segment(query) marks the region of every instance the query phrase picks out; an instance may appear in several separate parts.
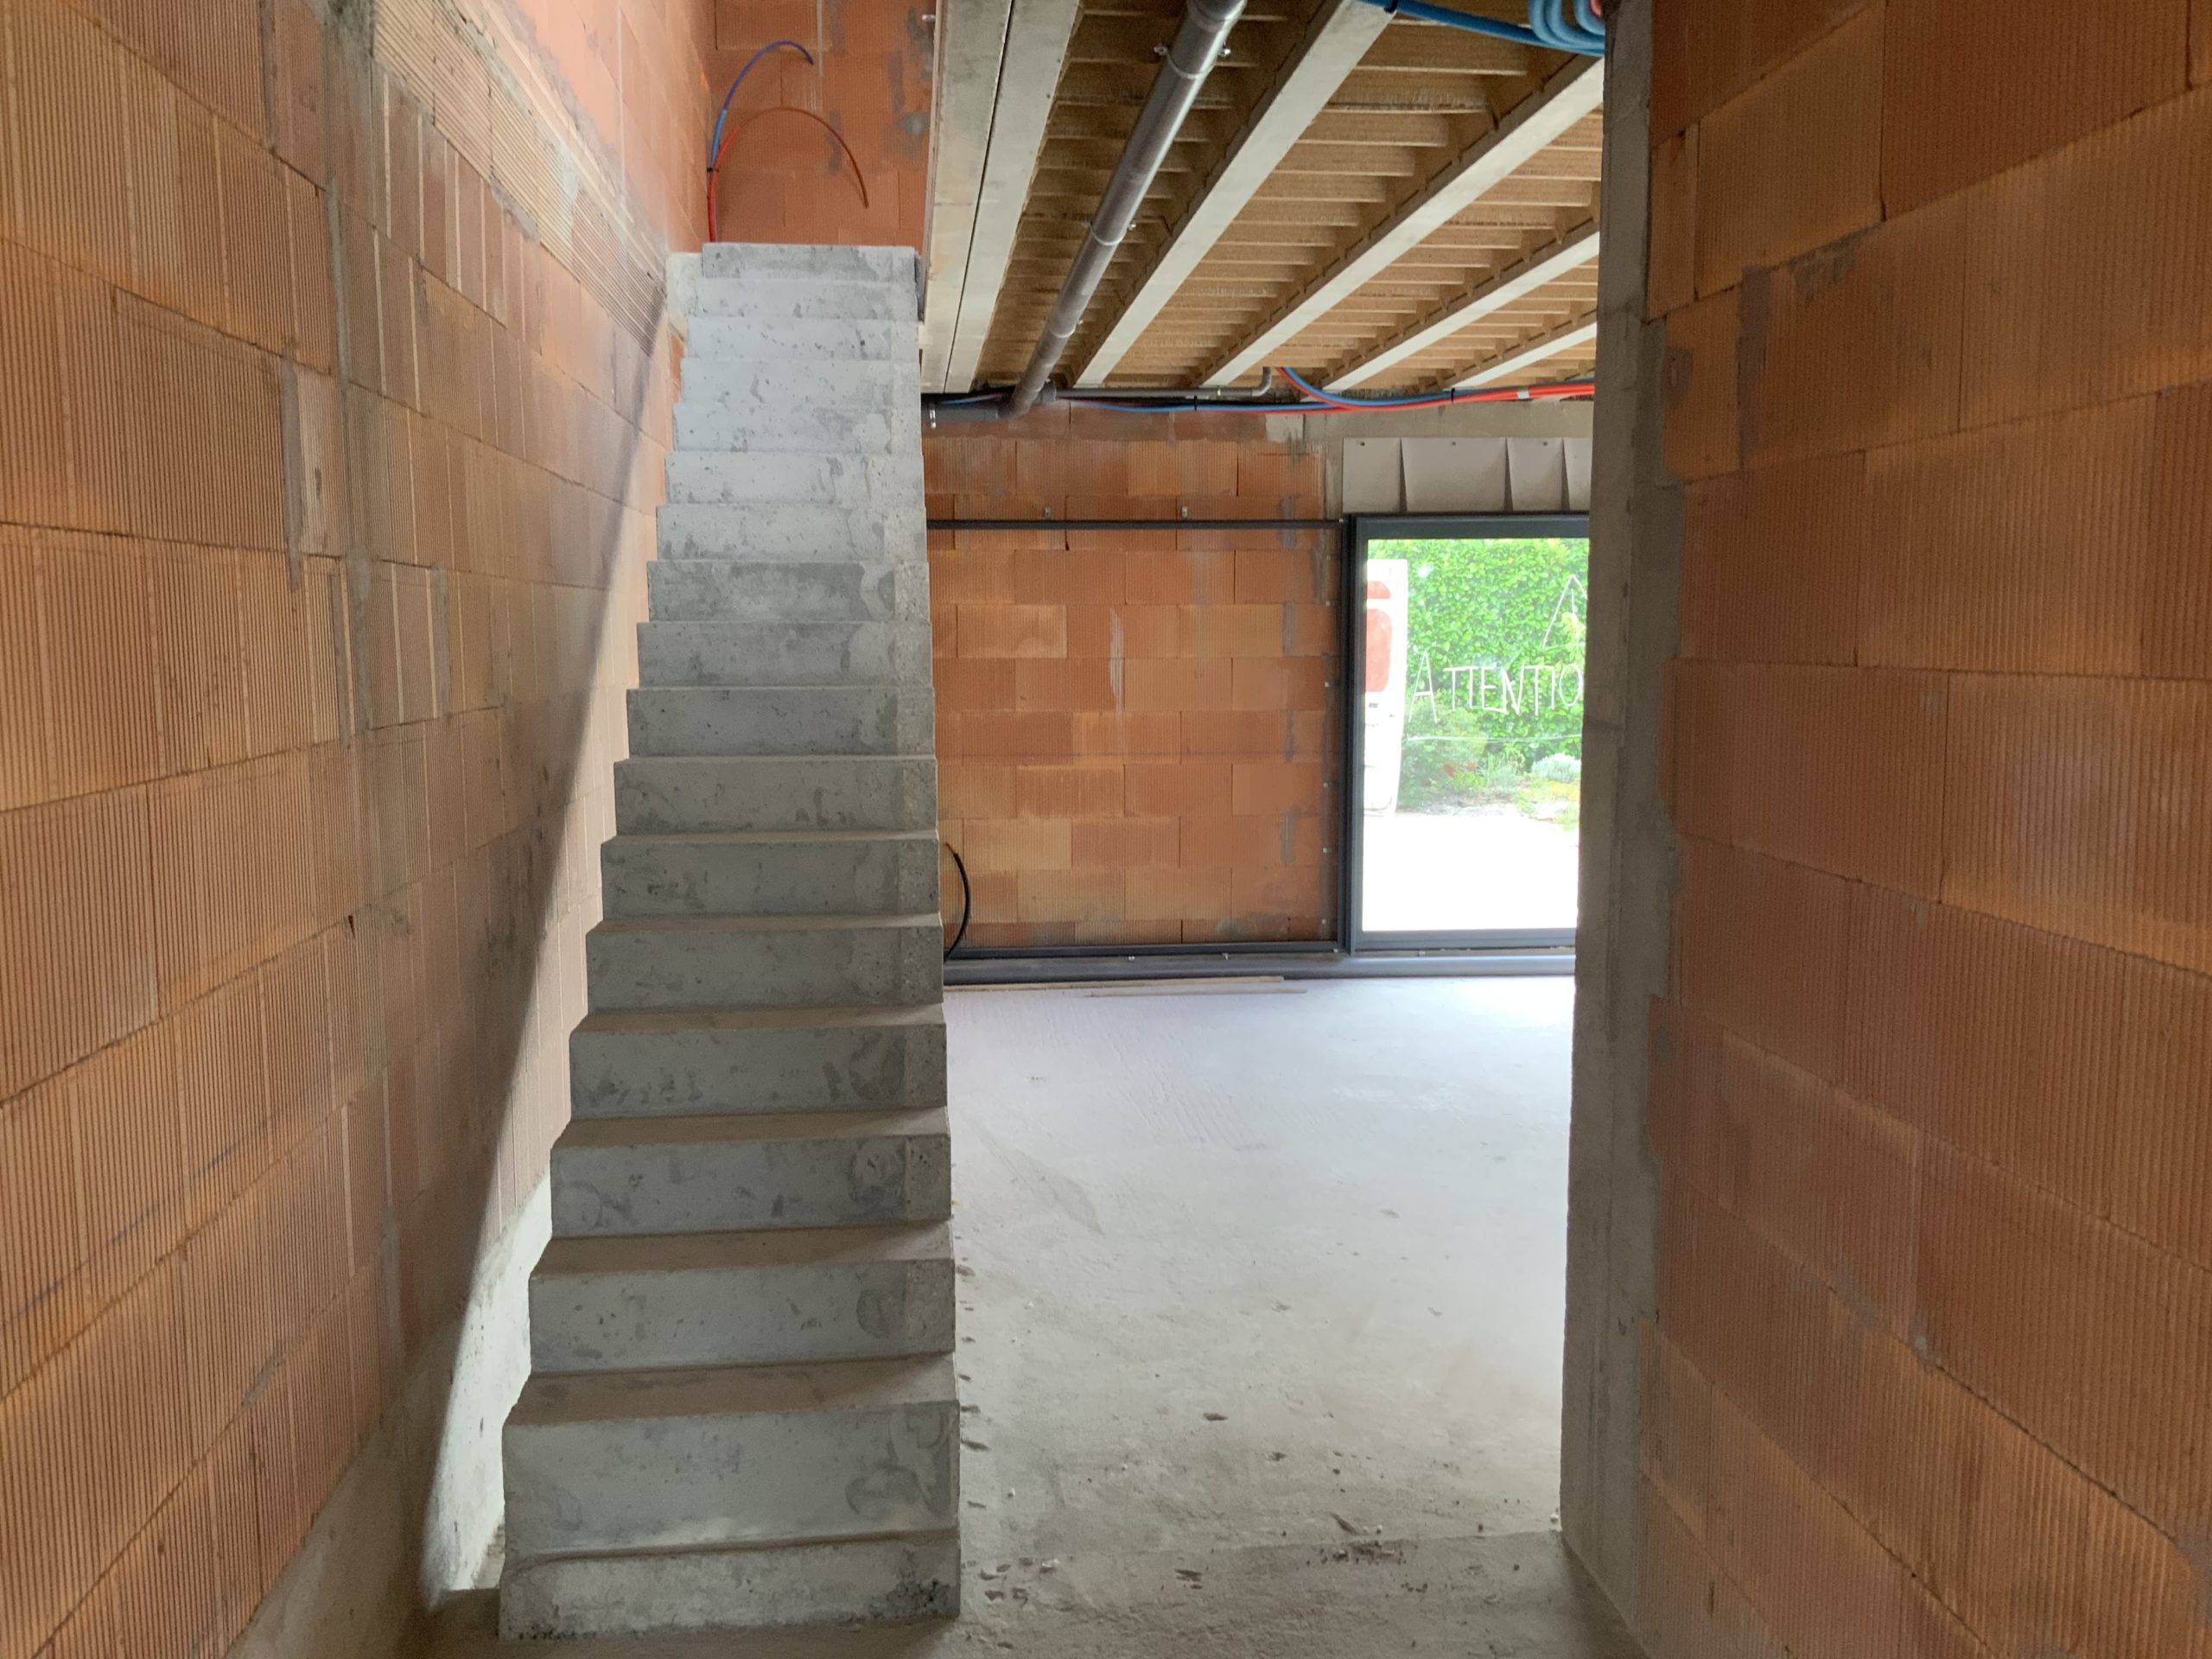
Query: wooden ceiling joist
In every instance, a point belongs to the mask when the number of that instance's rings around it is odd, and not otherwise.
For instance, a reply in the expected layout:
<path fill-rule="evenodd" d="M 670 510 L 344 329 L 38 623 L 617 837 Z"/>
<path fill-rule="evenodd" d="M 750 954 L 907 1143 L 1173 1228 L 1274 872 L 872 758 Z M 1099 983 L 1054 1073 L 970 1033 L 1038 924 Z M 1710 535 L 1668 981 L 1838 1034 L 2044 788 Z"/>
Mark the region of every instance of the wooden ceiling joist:
<path fill-rule="evenodd" d="M 1389 25 L 1389 14 L 1358 0 L 1332 0 L 1315 17 L 1308 31 L 1138 289 L 1128 301 L 1077 376 L 1078 385 L 1100 385 L 1232 223 L 1297 145 L 1344 79 Z"/>
<path fill-rule="evenodd" d="M 970 389 L 1001 289 L 1079 9 L 1078 0 L 1022 0 L 1011 8 L 966 264 L 944 359 L 941 390 L 960 393 Z"/>
<path fill-rule="evenodd" d="M 1501 191 L 1516 172 L 1599 107 L 1603 85 L 1603 62 L 1593 59 L 1575 59 L 1551 76 L 1538 92 L 1516 105 L 1491 130 L 1397 211 L 1392 213 L 1215 364 L 1203 382 L 1212 388 L 1232 385 L 1269 359 L 1272 353 L 1313 327 L 1331 311 L 1478 201 L 1497 192 L 1508 204 L 1566 194 L 1541 178 Z M 1452 31 L 1430 29 L 1422 32 L 1449 35 Z"/>
<path fill-rule="evenodd" d="M 987 162 L 994 107 L 998 96 L 1012 0 L 941 0 L 944 46 L 933 137 L 929 263 L 922 326 L 922 385 L 931 391 L 944 390 L 963 289 L 966 283 Z"/>
<path fill-rule="evenodd" d="M 1599 325 L 1594 317 L 1562 325 L 1489 361 L 1454 383 L 1459 389 L 1477 388 L 1520 376 L 1535 365 L 1566 354 L 1594 340 Z"/>

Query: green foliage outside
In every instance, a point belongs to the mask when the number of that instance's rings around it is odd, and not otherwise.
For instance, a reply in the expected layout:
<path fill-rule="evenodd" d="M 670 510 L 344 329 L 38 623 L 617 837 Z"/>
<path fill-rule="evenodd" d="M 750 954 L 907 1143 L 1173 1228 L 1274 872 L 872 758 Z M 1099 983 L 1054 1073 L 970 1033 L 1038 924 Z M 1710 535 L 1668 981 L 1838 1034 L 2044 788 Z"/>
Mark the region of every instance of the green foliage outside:
<path fill-rule="evenodd" d="M 1571 828 L 1578 823 L 1582 710 L 1581 680 L 1586 611 L 1587 543 L 1580 539 L 1485 539 L 1371 543 L 1370 557 L 1406 559 L 1408 567 L 1407 720 L 1399 799 L 1402 810 L 1435 811 L 1498 803 Z"/>

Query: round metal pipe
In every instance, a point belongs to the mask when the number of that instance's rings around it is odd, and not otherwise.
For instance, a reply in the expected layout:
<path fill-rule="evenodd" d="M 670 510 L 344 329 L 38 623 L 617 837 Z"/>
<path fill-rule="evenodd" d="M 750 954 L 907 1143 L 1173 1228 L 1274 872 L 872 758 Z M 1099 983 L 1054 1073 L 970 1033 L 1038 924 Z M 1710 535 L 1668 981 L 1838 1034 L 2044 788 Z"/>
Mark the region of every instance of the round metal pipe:
<path fill-rule="evenodd" d="M 1006 417 L 1019 416 L 1033 405 L 1081 322 L 1099 284 L 1243 9 L 1243 0 L 1192 0 L 1177 32 L 1022 377 L 1003 408 Z"/>

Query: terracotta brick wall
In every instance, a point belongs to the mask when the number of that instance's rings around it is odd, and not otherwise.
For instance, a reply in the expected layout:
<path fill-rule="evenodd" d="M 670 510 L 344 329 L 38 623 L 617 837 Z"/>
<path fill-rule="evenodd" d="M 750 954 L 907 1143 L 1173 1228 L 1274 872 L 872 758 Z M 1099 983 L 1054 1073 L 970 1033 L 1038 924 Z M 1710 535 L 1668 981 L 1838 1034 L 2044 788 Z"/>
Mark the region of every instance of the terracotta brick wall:
<path fill-rule="evenodd" d="M 565 1034 L 582 1007 L 582 933 L 596 910 L 595 869 L 668 413 L 672 365 L 652 308 L 665 237 L 696 238 L 681 168 L 649 133 L 699 125 L 704 14 L 642 0 L 586 8 L 599 35 L 542 49 L 494 7 L 465 7 L 479 33 L 438 35 L 452 9 L 396 0 L 378 8 L 379 56 L 305 0 L 0 0 L 0 1655 L 218 1654 L 241 1630 L 432 1335 L 458 1315 L 476 1253 L 529 1192 L 565 1113 Z"/>
<path fill-rule="evenodd" d="M 1335 832 L 1339 569 L 1333 534 L 1316 531 L 961 531 L 930 537 L 943 836 L 964 858 L 975 893 L 969 944 L 986 946 L 1325 939 L 1333 932 Z M 1323 512 L 1322 458 L 1269 440 L 1258 419 L 1225 415 L 1122 416 L 1056 408 L 1007 427 L 950 429 L 925 442 L 933 517 L 1304 518 Z M 947 906 L 957 920 L 960 890 L 949 874 Z"/>
<path fill-rule="evenodd" d="M 1661 1659 L 1779 1655 L 2174 1656 L 2212 1651 L 2212 90 L 2205 5 L 2158 0 L 2106 15 L 2056 4 L 1657 1 L 1649 308 L 1669 332 L 1667 455 L 1687 485 L 1681 655 L 1671 673 L 1673 810 L 1682 842 L 1671 996 L 1653 1009 L 1652 1135 L 1664 1170 L 1657 1325 L 1646 1332 L 1644 1626 Z"/>
<path fill-rule="evenodd" d="M 730 146 L 719 194 L 720 233 L 725 240 L 924 246 L 929 204 L 930 127 L 938 12 L 943 9 L 915 0 L 716 0 L 716 48 L 707 63 L 715 107 L 755 50 L 779 38 L 796 40 L 817 60 L 812 67 L 787 49 L 765 57 L 748 76 L 732 106 L 732 119 L 752 122 Z M 866 185 L 866 202 L 855 185 L 852 165 L 822 127 L 799 115 L 759 113 L 785 104 L 810 111 L 834 127 L 850 148 Z M 704 131 L 685 141 L 703 155 Z"/>

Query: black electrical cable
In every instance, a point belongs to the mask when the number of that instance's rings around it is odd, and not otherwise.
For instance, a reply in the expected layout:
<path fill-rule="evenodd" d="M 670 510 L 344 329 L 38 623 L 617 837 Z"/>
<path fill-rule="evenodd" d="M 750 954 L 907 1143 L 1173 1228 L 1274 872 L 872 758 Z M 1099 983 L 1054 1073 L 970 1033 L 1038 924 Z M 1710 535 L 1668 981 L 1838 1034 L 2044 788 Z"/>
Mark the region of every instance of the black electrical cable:
<path fill-rule="evenodd" d="M 963 941 L 969 926 L 972 908 L 972 891 L 963 861 L 957 849 L 949 843 L 943 843 L 945 851 L 950 855 L 959 874 L 963 889 L 963 908 L 960 920 L 953 939 L 944 949 L 944 958 L 950 960 Z"/>

